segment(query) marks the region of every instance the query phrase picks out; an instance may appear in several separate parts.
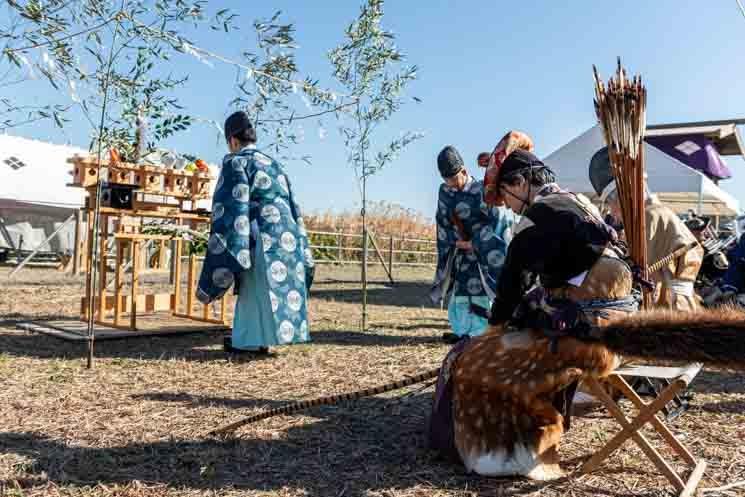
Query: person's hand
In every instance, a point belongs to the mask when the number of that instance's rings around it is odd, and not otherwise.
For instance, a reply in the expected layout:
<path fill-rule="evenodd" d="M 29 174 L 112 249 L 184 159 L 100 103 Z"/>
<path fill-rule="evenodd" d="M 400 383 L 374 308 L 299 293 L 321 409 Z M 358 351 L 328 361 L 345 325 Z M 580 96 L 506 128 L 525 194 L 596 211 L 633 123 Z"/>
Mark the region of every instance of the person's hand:
<path fill-rule="evenodd" d="M 471 241 L 458 240 L 457 242 L 456 240 L 456 246 L 457 248 L 462 250 L 469 251 L 473 250 L 473 246 Z"/>

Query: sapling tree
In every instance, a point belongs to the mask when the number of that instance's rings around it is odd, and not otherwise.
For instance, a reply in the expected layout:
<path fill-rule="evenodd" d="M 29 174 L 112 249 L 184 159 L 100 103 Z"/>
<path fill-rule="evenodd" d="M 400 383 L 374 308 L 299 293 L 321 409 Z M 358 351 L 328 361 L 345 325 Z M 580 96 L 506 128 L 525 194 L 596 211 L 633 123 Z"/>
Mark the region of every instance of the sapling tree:
<path fill-rule="evenodd" d="M 391 119 L 404 103 L 407 86 L 417 78 L 417 66 L 406 64 L 404 54 L 396 47 L 394 34 L 382 28 L 384 0 L 366 0 L 357 18 L 345 28 L 345 40 L 328 54 L 333 67 L 333 74 L 353 103 L 348 112 L 342 113 L 339 129 L 347 151 L 347 160 L 354 169 L 360 185 L 363 247 L 362 266 L 362 329 L 367 330 L 367 266 L 369 238 L 366 216 L 367 194 L 367 180 L 397 158 L 401 151 L 423 135 L 415 132 L 405 131 L 382 146 L 373 146 L 382 130 L 382 125 Z"/>

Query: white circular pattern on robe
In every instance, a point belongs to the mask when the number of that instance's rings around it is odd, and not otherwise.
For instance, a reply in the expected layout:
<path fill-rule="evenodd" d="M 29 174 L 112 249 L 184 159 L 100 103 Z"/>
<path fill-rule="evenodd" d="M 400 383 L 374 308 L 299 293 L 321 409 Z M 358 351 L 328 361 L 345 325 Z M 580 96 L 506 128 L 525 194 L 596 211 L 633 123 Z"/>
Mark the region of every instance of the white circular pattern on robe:
<path fill-rule="evenodd" d="M 495 237 L 494 229 L 490 226 L 485 226 L 481 231 L 480 236 L 482 241 L 488 241 Z"/>
<path fill-rule="evenodd" d="M 276 313 L 279 307 L 279 300 L 275 293 L 270 291 L 269 293 L 272 311 L 274 313 Z"/>
<path fill-rule="evenodd" d="M 466 219 L 470 217 L 471 213 L 471 209 L 469 205 L 463 202 L 456 204 L 455 211 L 461 219 Z"/>
<path fill-rule="evenodd" d="M 285 193 L 289 193 L 289 187 L 286 176 L 284 175 L 280 175 L 277 177 L 277 181 Z"/>
<path fill-rule="evenodd" d="M 209 239 L 207 246 L 209 253 L 217 255 L 221 254 L 225 251 L 226 247 L 225 240 L 223 236 L 215 232 Z"/>
<path fill-rule="evenodd" d="M 232 160 L 232 165 L 234 170 L 237 171 L 244 170 L 246 166 L 245 160 L 237 157 Z"/>
<path fill-rule="evenodd" d="M 254 154 L 254 158 L 258 163 L 262 165 L 267 166 L 272 164 L 272 160 L 267 156 L 261 153 L 258 153 L 258 152 Z"/>
<path fill-rule="evenodd" d="M 299 228 L 299 233 L 303 236 L 307 236 L 307 232 L 306 230 L 304 221 L 302 217 L 301 217 L 297 219 L 297 224 Z"/>
<path fill-rule="evenodd" d="M 505 258 L 503 254 L 498 250 L 493 250 L 488 253 L 487 258 L 488 264 L 491 266 L 499 266 L 503 264 Z"/>
<path fill-rule="evenodd" d="M 477 257 L 475 253 L 473 251 L 469 251 L 467 255 L 467 259 L 472 262 L 473 262 L 477 261 Z"/>
<path fill-rule="evenodd" d="M 293 325 L 290 321 L 284 320 L 280 325 L 278 331 L 278 338 L 281 343 L 288 343 L 292 341 L 294 337 L 295 329 Z"/>
<path fill-rule="evenodd" d="M 296 275 L 299 281 L 304 282 L 305 282 L 305 266 L 302 262 L 298 262 L 296 266 Z"/>
<path fill-rule="evenodd" d="M 280 283 L 286 280 L 288 274 L 286 265 L 280 261 L 276 261 L 271 264 L 270 268 L 271 278 L 276 282 Z"/>
<path fill-rule="evenodd" d="M 277 197 L 274 201 L 274 203 L 279 205 L 283 207 L 288 211 L 290 211 L 291 210 L 289 205 L 285 200 L 280 197 Z"/>
<path fill-rule="evenodd" d="M 263 207 L 261 211 L 261 215 L 267 222 L 275 224 L 279 222 L 281 218 L 281 214 L 279 210 L 276 206 L 272 205 L 268 205 Z"/>
<path fill-rule="evenodd" d="M 251 267 L 251 255 L 249 249 L 242 249 L 237 254 L 236 258 L 239 263 L 243 268 L 247 269 Z"/>
<path fill-rule="evenodd" d="M 314 265 L 314 261 L 312 253 L 312 250 L 308 247 L 307 246 L 304 250 L 304 254 L 306 263 L 309 267 L 313 267 Z"/>
<path fill-rule="evenodd" d="M 445 215 L 447 212 L 447 206 L 444 202 L 440 201 L 438 202 L 438 206 L 442 214 Z"/>
<path fill-rule="evenodd" d="M 242 202 L 248 202 L 250 197 L 250 190 L 247 184 L 238 184 L 233 188 L 232 193 L 233 198 L 237 201 Z"/>
<path fill-rule="evenodd" d="M 482 286 L 480 280 L 477 278 L 472 278 L 468 280 L 467 285 L 467 290 L 470 294 L 474 295 L 478 294 L 482 292 Z"/>
<path fill-rule="evenodd" d="M 272 236 L 266 233 L 261 233 L 263 251 L 265 252 L 269 250 L 273 244 L 273 241 Z"/>
<path fill-rule="evenodd" d="M 242 236 L 248 236 L 250 233 L 250 222 L 247 216 L 242 215 L 235 218 L 234 224 L 234 228 L 237 233 Z"/>
<path fill-rule="evenodd" d="M 447 237 L 447 235 L 443 227 L 438 227 L 437 235 L 439 240 L 441 241 L 445 241 Z"/>
<path fill-rule="evenodd" d="M 509 227 L 504 230 L 503 234 L 503 238 L 505 242 L 509 244 L 511 241 L 513 236 L 512 229 L 513 228 Z"/>
<path fill-rule="evenodd" d="M 309 332 L 308 325 L 306 320 L 303 320 L 300 326 L 300 339 L 306 342 L 309 338 Z"/>
<path fill-rule="evenodd" d="M 215 221 L 220 219 L 223 217 L 225 209 L 222 203 L 215 203 L 213 207 L 212 220 Z"/>
<path fill-rule="evenodd" d="M 292 311 L 297 312 L 301 309 L 302 305 L 303 298 L 299 292 L 295 290 L 291 290 L 287 295 L 287 302 L 288 306 Z"/>
<path fill-rule="evenodd" d="M 219 288 L 224 289 L 228 288 L 232 285 L 234 280 L 234 275 L 228 268 L 222 267 L 214 270 L 212 274 L 212 280 L 213 284 Z"/>
<path fill-rule="evenodd" d="M 262 171 L 258 171 L 254 178 L 254 183 L 258 189 L 265 190 L 269 189 L 272 184 L 272 179 L 267 174 Z"/>
<path fill-rule="evenodd" d="M 289 252 L 294 252 L 297 247 L 297 241 L 295 237 L 292 233 L 288 232 L 284 232 L 281 236 L 280 243 L 283 249 Z"/>

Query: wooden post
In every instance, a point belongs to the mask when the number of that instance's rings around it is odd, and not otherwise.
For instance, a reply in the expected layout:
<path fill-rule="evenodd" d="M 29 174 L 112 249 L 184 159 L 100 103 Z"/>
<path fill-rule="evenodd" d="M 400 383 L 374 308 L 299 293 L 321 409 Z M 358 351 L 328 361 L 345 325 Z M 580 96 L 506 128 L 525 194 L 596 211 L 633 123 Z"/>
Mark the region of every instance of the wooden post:
<path fill-rule="evenodd" d="M 159 247 L 158 268 L 160 270 L 164 270 L 166 263 L 166 253 L 167 255 L 166 246 L 166 241 L 162 239 L 159 243 Z"/>
<path fill-rule="evenodd" d="M 208 304 L 203 304 L 203 320 L 204 318 L 206 320 L 210 318 L 210 311 L 209 313 L 210 308 Z M 195 278 L 196 280 L 196 275 Z M 196 292 L 196 287 L 195 290 Z"/>
<path fill-rule="evenodd" d="M 107 267 L 107 251 L 108 231 L 109 217 L 101 213 L 100 218 L 100 233 L 99 262 L 99 273 L 98 318 L 102 322 L 105 318 L 106 309 L 105 304 L 106 299 Z"/>
<path fill-rule="evenodd" d="M 130 244 L 132 261 L 131 272 L 132 276 L 131 295 L 131 307 L 130 326 L 133 331 L 136 330 L 137 298 L 139 279 L 140 254 L 139 253 L 140 248 L 138 239 L 133 239 Z"/>
<path fill-rule="evenodd" d="M 75 214 L 74 242 L 73 253 L 73 258 L 72 275 L 79 275 L 81 267 L 81 246 L 82 212 L 79 208 Z"/>
<path fill-rule="evenodd" d="M 394 239 L 392 235 L 390 236 L 389 245 L 389 255 L 388 259 L 389 267 L 389 274 L 392 280 L 393 267 L 394 255 Z"/>
<path fill-rule="evenodd" d="M 91 302 L 92 296 L 91 279 L 87 275 L 91 274 L 93 267 L 93 248 L 93 216 L 91 211 L 86 211 L 87 232 L 85 255 L 86 280 L 85 295 L 85 302 Z M 88 318 L 88 303 L 81 310 L 81 316 L 84 320 Z"/>
<path fill-rule="evenodd" d="M 115 279 L 115 291 L 114 289 L 115 301 L 114 323 L 116 327 L 121 324 L 120 322 L 122 311 L 122 280 L 124 263 L 123 260 L 123 246 L 124 242 L 121 240 L 116 240 Z"/>
<path fill-rule="evenodd" d="M 376 255 L 389 278 L 390 283 L 394 285 L 394 282 L 390 268 L 386 266 L 386 262 L 382 254 L 375 241 L 373 233 L 367 231 L 367 238 L 371 242 Z M 365 248 L 365 254 L 367 251 Z"/>
<path fill-rule="evenodd" d="M 340 229 L 337 236 L 338 240 L 337 246 L 338 248 L 338 262 L 342 263 L 343 259 L 343 241 L 344 239 L 343 234 L 341 229 Z"/>
<path fill-rule="evenodd" d="M 192 318 L 192 310 L 194 298 L 195 290 L 196 268 L 196 255 L 192 253 L 189 258 L 188 277 L 187 311 L 186 315 Z"/>
<path fill-rule="evenodd" d="M 180 307 L 181 283 L 181 271 L 182 267 L 181 263 L 182 251 L 182 239 L 175 239 L 175 248 L 173 256 L 175 262 L 174 269 L 174 296 L 172 308 L 173 313 L 178 313 Z"/>
<path fill-rule="evenodd" d="M 226 293 L 222 298 L 221 301 L 221 309 L 220 314 L 222 322 L 225 323 L 226 321 L 226 316 L 227 298 L 228 298 Z"/>
<path fill-rule="evenodd" d="M 173 285 L 175 281 L 176 247 L 178 240 L 172 240 L 170 244 L 171 256 L 171 260 L 169 266 L 169 285 Z"/>

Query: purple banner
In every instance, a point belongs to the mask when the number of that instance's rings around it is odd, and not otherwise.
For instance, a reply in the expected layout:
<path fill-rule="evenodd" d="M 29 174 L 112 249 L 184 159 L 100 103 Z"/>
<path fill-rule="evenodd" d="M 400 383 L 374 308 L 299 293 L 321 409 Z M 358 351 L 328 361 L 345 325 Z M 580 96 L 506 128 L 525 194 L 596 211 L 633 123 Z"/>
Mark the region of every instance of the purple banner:
<path fill-rule="evenodd" d="M 731 178 L 731 172 L 710 140 L 702 135 L 698 134 L 683 134 L 679 135 L 646 136 L 645 141 L 690 167 L 704 174 L 710 178 L 716 180 Z"/>

